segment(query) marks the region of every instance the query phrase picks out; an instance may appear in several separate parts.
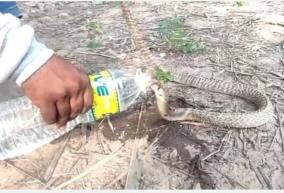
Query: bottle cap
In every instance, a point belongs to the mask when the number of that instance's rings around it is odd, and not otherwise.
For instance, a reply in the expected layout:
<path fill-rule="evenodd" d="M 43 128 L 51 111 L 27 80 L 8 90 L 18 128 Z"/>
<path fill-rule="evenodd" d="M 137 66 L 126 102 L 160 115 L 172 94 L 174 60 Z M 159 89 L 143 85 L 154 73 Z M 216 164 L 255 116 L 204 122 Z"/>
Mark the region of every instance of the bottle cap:
<path fill-rule="evenodd" d="M 146 74 L 141 71 L 141 69 L 137 69 L 135 77 L 135 81 L 137 85 L 143 93 L 146 93 L 147 89 L 147 88 L 150 84 L 150 77 L 146 75 Z"/>

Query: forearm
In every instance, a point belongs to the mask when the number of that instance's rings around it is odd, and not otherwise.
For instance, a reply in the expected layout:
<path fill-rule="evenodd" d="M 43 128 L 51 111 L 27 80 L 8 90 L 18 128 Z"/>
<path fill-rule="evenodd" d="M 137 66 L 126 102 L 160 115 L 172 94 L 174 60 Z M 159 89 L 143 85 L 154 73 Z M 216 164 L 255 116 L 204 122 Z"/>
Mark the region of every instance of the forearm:
<path fill-rule="evenodd" d="M 40 43 L 35 39 L 34 35 L 34 31 L 32 27 L 27 25 L 22 25 L 19 19 L 9 14 L 0 14 L 0 83 L 1 83 L 9 79 L 15 80 L 19 86 L 26 80 L 44 64 L 54 54 L 53 50 L 49 49 L 44 45 Z"/>

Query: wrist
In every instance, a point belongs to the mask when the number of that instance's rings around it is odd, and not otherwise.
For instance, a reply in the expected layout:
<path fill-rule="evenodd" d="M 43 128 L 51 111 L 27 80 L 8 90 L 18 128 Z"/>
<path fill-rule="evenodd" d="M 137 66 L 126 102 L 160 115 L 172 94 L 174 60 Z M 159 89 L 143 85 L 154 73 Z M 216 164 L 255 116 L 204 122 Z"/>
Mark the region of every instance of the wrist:
<path fill-rule="evenodd" d="M 27 55 L 24 59 L 21 64 L 18 68 L 17 71 L 14 72 L 13 76 L 16 80 L 16 82 L 18 86 L 22 86 L 22 84 L 44 65 L 45 65 L 50 58 L 54 55 L 54 51 L 46 47 L 45 45 L 34 40 L 34 41 Z"/>

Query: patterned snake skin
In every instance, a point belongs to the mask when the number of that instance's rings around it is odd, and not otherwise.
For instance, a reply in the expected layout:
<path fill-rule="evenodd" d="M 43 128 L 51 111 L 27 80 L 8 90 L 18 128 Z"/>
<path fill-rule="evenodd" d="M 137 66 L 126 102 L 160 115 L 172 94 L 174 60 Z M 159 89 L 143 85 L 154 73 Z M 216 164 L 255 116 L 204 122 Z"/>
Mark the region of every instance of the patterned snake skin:
<path fill-rule="evenodd" d="M 233 83 L 217 80 L 204 78 L 204 77 L 190 75 L 176 68 L 170 70 L 173 75 L 173 81 L 204 90 L 226 94 L 239 97 L 246 99 L 255 104 L 257 108 L 255 111 L 243 113 L 224 113 L 207 111 L 188 108 L 170 108 L 168 104 L 168 97 L 166 93 L 158 84 L 153 84 L 152 89 L 154 90 L 159 111 L 163 118 L 169 121 L 194 121 L 226 127 L 241 128 L 249 128 L 263 125 L 272 120 L 273 116 L 273 107 L 270 101 L 266 95 L 253 87 L 243 84 L 237 83 Z M 140 52 L 147 66 L 148 73 L 155 79 L 153 68 L 160 65 L 158 61 L 155 60 L 143 39 L 143 34 L 139 29 L 136 21 L 131 14 L 130 10 L 125 2 L 121 2 L 121 7 L 123 15 L 127 23 L 130 32 L 136 47 Z"/>

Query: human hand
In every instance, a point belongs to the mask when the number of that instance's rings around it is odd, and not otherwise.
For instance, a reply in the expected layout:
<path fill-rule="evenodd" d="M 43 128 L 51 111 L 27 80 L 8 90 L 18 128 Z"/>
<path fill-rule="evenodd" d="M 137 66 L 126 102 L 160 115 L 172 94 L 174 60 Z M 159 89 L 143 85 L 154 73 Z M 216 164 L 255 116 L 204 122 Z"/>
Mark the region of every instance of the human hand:
<path fill-rule="evenodd" d="M 81 113 L 87 112 L 92 105 L 92 90 L 88 76 L 85 72 L 77 68 L 69 62 L 58 56 L 54 55 L 50 60 L 23 83 L 22 87 L 25 95 L 30 98 L 33 104 L 38 107 L 44 120 L 49 124 L 57 123 L 59 127 L 65 126 L 68 121 L 73 119 Z"/>

